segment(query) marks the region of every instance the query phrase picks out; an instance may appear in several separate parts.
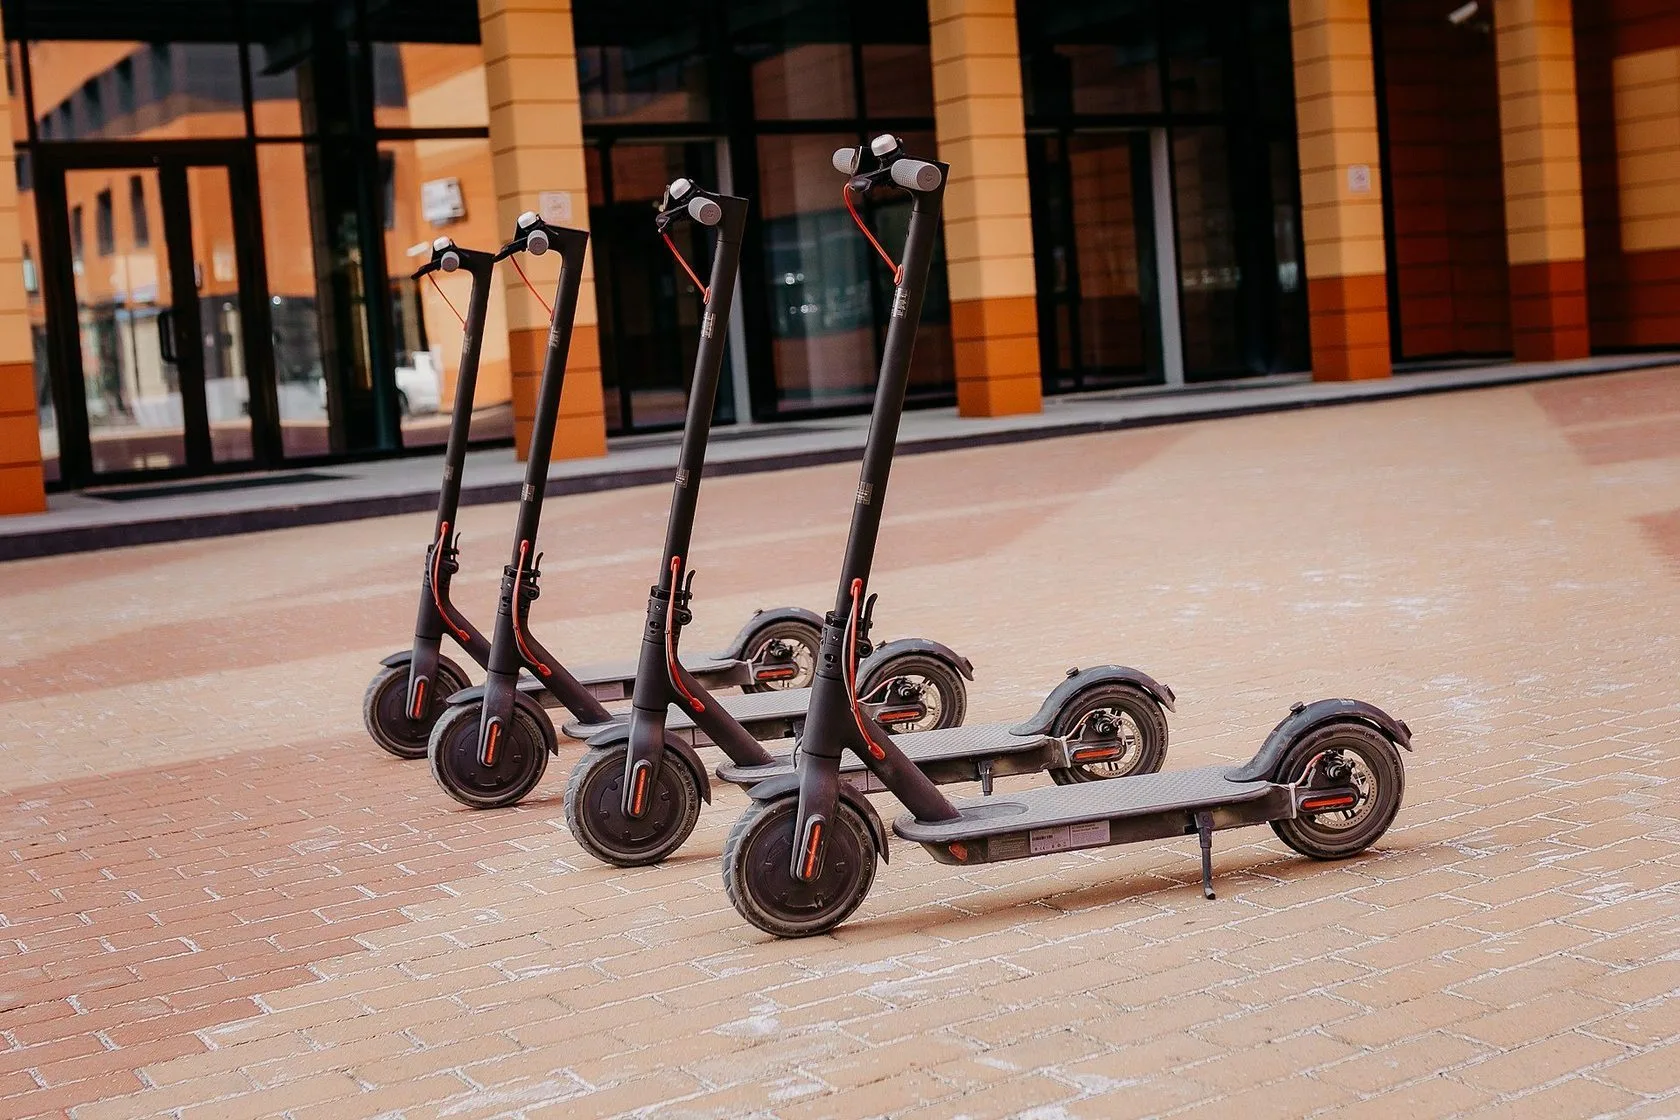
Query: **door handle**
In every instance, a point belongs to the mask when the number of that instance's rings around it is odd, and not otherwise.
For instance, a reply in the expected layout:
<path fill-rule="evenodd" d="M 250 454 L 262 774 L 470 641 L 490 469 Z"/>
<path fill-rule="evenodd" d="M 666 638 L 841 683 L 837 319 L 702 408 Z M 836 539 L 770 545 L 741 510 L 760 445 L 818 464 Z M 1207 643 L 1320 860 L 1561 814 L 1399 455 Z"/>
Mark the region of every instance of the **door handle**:
<path fill-rule="evenodd" d="M 160 311 L 156 318 L 161 359 L 171 364 L 178 364 L 178 359 L 175 334 L 175 323 L 173 308 Z"/>

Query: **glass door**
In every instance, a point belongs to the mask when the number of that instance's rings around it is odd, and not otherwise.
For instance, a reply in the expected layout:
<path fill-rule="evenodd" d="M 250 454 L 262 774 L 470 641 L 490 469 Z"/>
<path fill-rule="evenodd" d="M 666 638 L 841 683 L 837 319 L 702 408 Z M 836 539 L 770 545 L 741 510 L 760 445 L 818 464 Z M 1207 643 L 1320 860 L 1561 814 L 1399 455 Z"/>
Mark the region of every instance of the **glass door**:
<path fill-rule="evenodd" d="M 157 474 L 196 474 L 268 464 L 278 457 L 273 405 L 257 387 L 268 380 L 255 374 L 265 365 L 259 345 L 267 330 L 259 290 L 263 285 L 253 247 L 252 207 L 236 208 L 234 199 L 253 195 L 243 168 L 230 161 L 159 157 L 144 165 L 62 167 L 51 187 L 61 198 L 63 262 L 48 289 L 49 329 L 58 337 L 56 374 L 65 481 L 79 485 Z"/>
<path fill-rule="evenodd" d="M 1163 381 L 1161 311 L 1158 290 L 1151 143 L 1147 130 L 1106 132 L 1067 132 L 1029 135 L 1028 142 L 1040 327 L 1041 360 L 1045 389 L 1049 393 Z"/>

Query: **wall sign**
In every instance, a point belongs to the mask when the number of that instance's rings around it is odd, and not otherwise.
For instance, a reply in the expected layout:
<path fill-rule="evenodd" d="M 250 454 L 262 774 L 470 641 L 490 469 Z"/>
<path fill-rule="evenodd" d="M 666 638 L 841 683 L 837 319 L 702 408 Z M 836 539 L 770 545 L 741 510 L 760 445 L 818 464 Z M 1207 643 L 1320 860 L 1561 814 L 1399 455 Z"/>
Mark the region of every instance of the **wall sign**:
<path fill-rule="evenodd" d="M 423 218 L 435 227 L 441 227 L 464 218 L 466 214 L 459 178 L 450 177 L 423 182 L 421 186 L 421 205 Z"/>

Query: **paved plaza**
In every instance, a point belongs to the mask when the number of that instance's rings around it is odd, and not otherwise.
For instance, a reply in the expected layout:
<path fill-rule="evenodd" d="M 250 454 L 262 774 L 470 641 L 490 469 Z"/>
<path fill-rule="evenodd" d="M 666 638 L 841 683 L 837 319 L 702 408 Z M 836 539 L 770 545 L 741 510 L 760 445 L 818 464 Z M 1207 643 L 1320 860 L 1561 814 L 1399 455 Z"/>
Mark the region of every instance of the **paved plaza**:
<path fill-rule="evenodd" d="M 360 695 L 379 658 L 407 642 L 429 514 L 0 564 L 0 1116 L 369 1116 L 945 1117 L 1660 1117 L 1680 1114 L 1680 369 L 1668 369 L 921 455 L 897 465 L 875 585 L 881 634 L 934 636 L 973 658 L 971 722 L 1024 715 L 1069 666 L 1117 661 L 1142 667 L 1177 690 L 1169 768 L 1246 758 L 1294 699 L 1362 696 L 1410 722 L 1417 746 L 1398 823 L 1370 854 L 1338 865 L 1296 858 L 1264 828 L 1216 836 L 1216 903 L 1202 900 L 1194 838 L 957 870 L 899 842 L 861 911 L 831 937 L 777 943 L 745 925 L 724 898 L 718 855 L 746 797 L 721 785 L 689 844 L 664 867 L 616 871 L 583 856 L 560 819 L 569 747 L 521 808 L 474 814 L 442 795 L 422 763 L 401 763 L 374 748 L 360 726 Z M 687 649 L 723 642 L 753 607 L 830 601 L 856 467 L 840 464 L 709 482 L 696 541 L 698 611 Z M 554 499 L 547 508 L 545 590 L 535 609 L 544 641 L 577 662 L 629 655 L 658 556 L 668 490 L 647 487 Z M 510 506 L 466 509 L 460 601 L 487 619 L 505 554 Z"/>

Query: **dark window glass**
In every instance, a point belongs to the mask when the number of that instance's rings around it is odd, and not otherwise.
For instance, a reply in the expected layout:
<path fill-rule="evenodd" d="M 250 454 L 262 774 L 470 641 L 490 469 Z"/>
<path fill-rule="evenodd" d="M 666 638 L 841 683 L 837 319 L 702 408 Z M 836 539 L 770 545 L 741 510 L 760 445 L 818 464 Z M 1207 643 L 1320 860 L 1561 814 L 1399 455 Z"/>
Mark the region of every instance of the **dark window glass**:
<path fill-rule="evenodd" d="M 174 92 L 174 77 L 171 45 L 167 43 L 153 43 L 149 49 L 152 91 L 154 98 L 160 99 L 168 96 Z"/>
<path fill-rule="evenodd" d="M 132 233 L 135 248 L 144 248 L 150 245 L 149 228 L 149 216 L 143 177 L 136 175 L 129 179 L 129 189 Z"/>
<path fill-rule="evenodd" d="M 690 4 L 672 10 L 667 18 L 648 20 L 645 10 L 630 4 L 587 4 L 574 7 L 578 53 L 578 67 L 583 119 L 589 123 L 676 122 L 708 120 L 711 116 L 710 75 L 703 40 L 700 7 Z"/>
<path fill-rule="evenodd" d="M 858 114 L 853 67 L 849 7 L 826 0 L 780 0 L 730 12 L 730 40 L 737 54 L 748 63 L 754 118 L 761 120 L 828 119 L 850 118 Z"/>
<path fill-rule="evenodd" d="M 241 137 L 246 133 L 237 44 L 204 42 L 149 44 L 122 41 L 44 40 L 28 44 L 40 136 L 56 140 L 143 140 Z"/>
<path fill-rule="evenodd" d="M 1154 113 L 1162 111 L 1158 34 L 1160 11 L 1157 0 L 1085 0 L 1081 2 L 1028 4 L 1020 6 L 1019 25 L 1024 74 L 1025 109 L 1028 116 L 1056 117 L 1071 114 L 1113 114 Z"/>
<path fill-rule="evenodd" d="M 96 243 L 97 251 L 100 256 L 111 256 L 115 251 L 114 205 L 111 189 L 105 189 L 96 194 Z"/>
<path fill-rule="evenodd" d="M 118 62 L 114 70 L 115 80 L 117 113 L 126 115 L 135 111 L 135 91 L 134 70 L 132 56 Z"/>
<path fill-rule="evenodd" d="M 1168 70 L 1169 96 L 1173 113 L 1217 112 L 1225 106 L 1225 59 L 1228 33 L 1241 30 L 1240 19 L 1233 20 L 1226 3 L 1203 0 L 1180 0 L 1169 5 Z"/>
<path fill-rule="evenodd" d="M 87 130 L 94 133 L 104 127 L 104 117 L 101 93 L 98 78 L 87 80 L 82 87 L 82 94 Z"/>
<path fill-rule="evenodd" d="M 79 265 L 82 261 L 84 256 L 83 210 L 80 204 L 70 207 L 70 228 L 73 260 Z"/>

